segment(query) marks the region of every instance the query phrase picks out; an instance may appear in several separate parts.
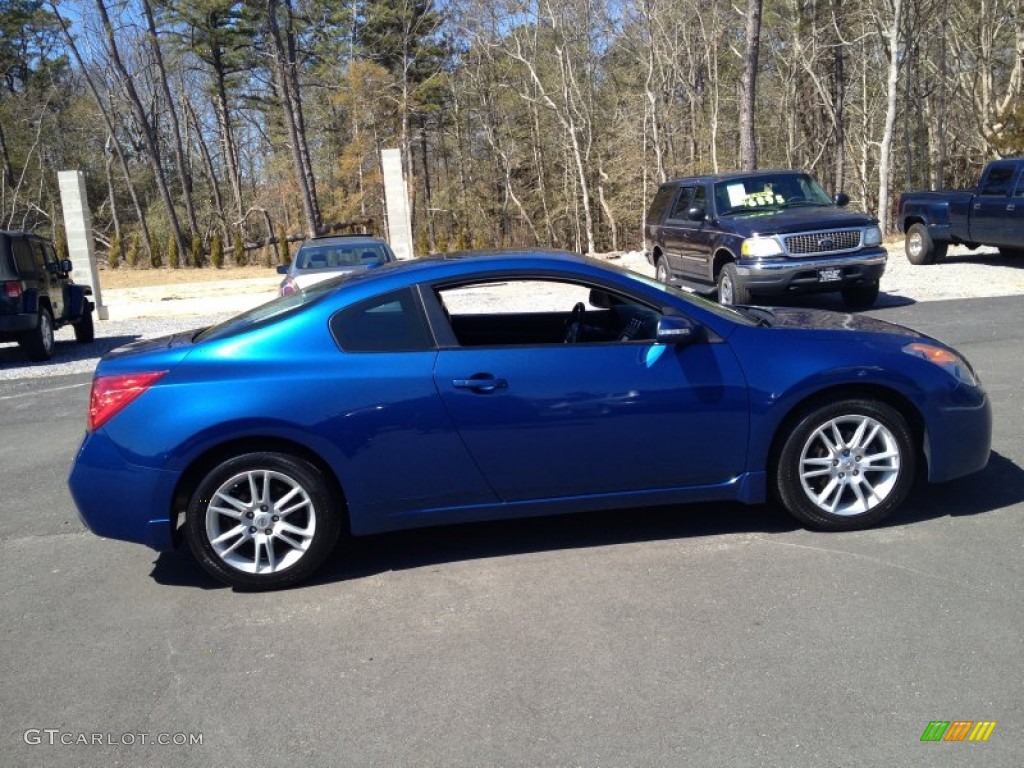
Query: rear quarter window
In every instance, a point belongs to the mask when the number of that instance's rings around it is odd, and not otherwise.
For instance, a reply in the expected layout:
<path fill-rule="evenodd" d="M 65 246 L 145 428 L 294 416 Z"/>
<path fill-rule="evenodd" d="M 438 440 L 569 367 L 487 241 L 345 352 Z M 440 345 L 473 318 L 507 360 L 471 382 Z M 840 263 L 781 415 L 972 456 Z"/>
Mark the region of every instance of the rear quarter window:
<path fill-rule="evenodd" d="M 664 217 L 665 213 L 672 201 L 678 188 L 676 185 L 662 185 L 656 194 L 647 215 L 647 223 L 652 225 L 660 223 Z"/>
<path fill-rule="evenodd" d="M 410 289 L 403 289 L 366 300 L 338 312 L 332 316 L 330 323 L 331 333 L 340 347 L 347 352 L 399 352 L 424 351 L 433 348 L 433 341 L 419 302 Z"/>
<path fill-rule="evenodd" d="M 22 279 L 37 279 L 40 277 L 41 265 L 37 265 L 36 261 L 33 257 L 31 246 L 27 241 L 20 239 L 12 241 L 11 246 L 12 254 L 17 272 Z"/>

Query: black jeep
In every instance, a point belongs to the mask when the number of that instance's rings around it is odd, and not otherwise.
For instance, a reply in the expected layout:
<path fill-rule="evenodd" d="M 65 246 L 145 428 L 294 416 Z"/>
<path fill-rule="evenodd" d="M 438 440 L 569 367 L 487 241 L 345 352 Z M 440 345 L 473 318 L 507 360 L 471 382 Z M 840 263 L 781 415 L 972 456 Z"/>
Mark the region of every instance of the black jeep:
<path fill-rule="evenodd" d="M 72 265 L 69 259 L 57 260 L 52 244 L 44 238 L 25 232 L 0 231 L 0 342 L 17 341 L 31 361 L 43 361 L 51 359 L 54 349 L 54 330 L 71 323 L 77 342 L 91 342 L 94 338 L 92 291 L 90 287 L 75 284 L 70 276 Z"/>

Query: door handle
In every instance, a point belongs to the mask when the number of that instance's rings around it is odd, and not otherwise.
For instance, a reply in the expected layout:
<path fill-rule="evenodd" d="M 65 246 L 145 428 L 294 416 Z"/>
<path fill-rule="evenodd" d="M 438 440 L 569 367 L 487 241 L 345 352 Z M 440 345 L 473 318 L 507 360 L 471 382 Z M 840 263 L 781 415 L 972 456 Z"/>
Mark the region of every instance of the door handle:
<path fill-rule="evenodd" d="M 1015 209 L 1015 204 L 1011 203 L 1006 206 L 1006 210 L 1009 211 L 1014 211 Z"/>
<path fill-rule="evenodd" d="M 489 393 L 499 389 L 505 389 L 509 386 L 507 380 L 494 377 L 488 374 L 478 374 L 473 377 L 466 379 L 453 379 L 452 383 L 455 388 L 464 389 L 469 389 L 481 393 Z"/>

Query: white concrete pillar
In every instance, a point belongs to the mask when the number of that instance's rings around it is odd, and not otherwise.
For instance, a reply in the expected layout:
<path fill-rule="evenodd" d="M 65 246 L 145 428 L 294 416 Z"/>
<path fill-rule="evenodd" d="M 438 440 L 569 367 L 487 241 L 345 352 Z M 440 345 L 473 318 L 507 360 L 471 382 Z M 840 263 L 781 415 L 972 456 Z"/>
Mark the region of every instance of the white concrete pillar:
<path fill-rule="evenodd" d="M 108 320 L 108 308 L 103 304 L 96 262 L 90 210 L 88 205 L 84 175 L 81 171 L 60 171 L 58 178 L 69 257 L 73 265 L 72 277 L 76 283 L 91 286 L 93 293 L 93 301 L 96 306 L 96 317 L 101 320 Z"/>
<path fill-rule="evenodd" d="M 389 243 L 398 259 L 410 259 L 415 257 L 408 191 L 402 168 L 401 153 L 399 149 L 382 149 L 381 155 L 387 218 Z"/>

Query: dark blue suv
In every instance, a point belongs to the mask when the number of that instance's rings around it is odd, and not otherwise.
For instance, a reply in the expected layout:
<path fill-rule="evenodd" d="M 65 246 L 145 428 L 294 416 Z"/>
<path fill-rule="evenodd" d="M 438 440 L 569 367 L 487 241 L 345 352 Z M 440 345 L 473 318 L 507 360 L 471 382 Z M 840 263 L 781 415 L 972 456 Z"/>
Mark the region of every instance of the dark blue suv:
<path fill-rule="evenodd" d="M 648 212 L 644 229 L 646 255 L 661 282 L 688 285 L 703 293 L 717 290 L 720 304 L 751 304 L 758 298 L 798 293 L 840 291 L 847 306 L 857 310 L 874 305 L 887 258 L 877 220 L 866 214 L 842 209 L 850 200 L 842 192 L 831 198 L 811 176 L 800 171 L 785 170 L 712 175 L 677 179 L 661 185 Z"/>

